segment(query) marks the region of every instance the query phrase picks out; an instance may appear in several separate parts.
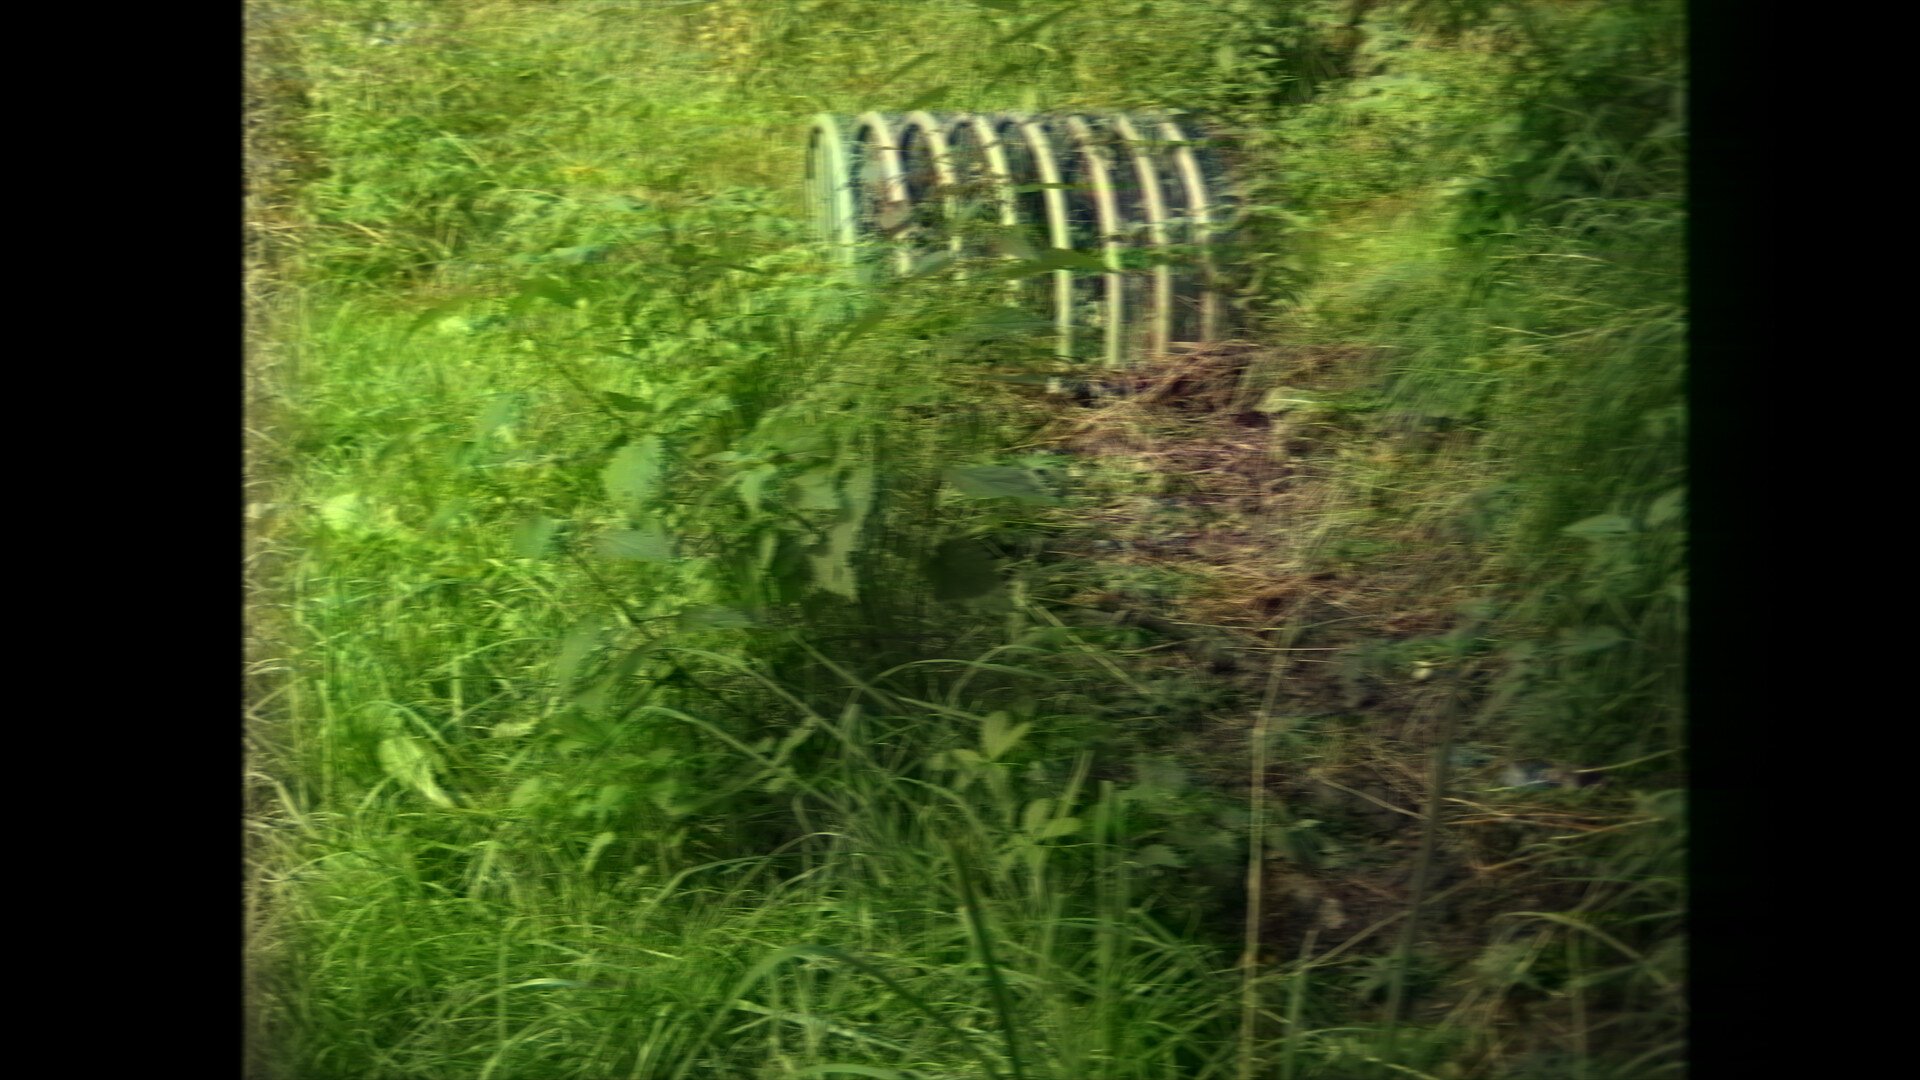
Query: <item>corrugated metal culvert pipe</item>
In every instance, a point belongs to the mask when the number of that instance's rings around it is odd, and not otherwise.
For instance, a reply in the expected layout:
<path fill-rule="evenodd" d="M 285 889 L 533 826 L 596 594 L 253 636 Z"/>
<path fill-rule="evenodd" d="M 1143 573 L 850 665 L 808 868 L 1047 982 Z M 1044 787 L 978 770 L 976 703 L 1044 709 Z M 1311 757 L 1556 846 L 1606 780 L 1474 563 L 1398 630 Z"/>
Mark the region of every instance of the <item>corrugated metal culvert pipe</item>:
<path fill-rule="evenodd" d="M 1056 267 L 1017 294 L 1053 319 L 1059 356 L 1098 355 L 1113 367 L 1186 344 L 1216 340 L 1224 330 L 1224 306 L 1216 286 L 1214 257 L 1232 210 L 1223 171 L 1197 126 L 1189 119 L 1108 114 L 1047 116 L 867 112 L 852 117 L 820 115 L 810 131 L 806 194 L 821 234 L 842 247 L 849 262 L 876 260 L 879 268 L 908 275 L 950 254 L 1022 257 L 1052 263 Z"/>

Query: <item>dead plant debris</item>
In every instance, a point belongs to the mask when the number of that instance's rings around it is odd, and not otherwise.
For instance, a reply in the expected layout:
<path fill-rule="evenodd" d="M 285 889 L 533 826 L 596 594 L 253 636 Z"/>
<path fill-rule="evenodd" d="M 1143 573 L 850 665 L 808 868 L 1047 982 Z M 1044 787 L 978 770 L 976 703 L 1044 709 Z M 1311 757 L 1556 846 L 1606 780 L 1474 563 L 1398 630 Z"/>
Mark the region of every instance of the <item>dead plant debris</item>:
<path fill-rule="evenodd" d="M 1378 374 L 1375 354 L 1362 348 L 1278 347 L 1234 342 L 1160 358 L 1128 372 L 1109 401 L 1062 413 L 1041 437 L 1083 468 L 1085 499 L 1057 523 L 1054 553 L 1181 583 L 1154 595 L 1093 586 L 1065 600 L 1086 622 L 1141 629 L 1179 644 L 1141 650 L 1134 659 L 1146 669 L 1197 671 L 1238 691 L 1235 702 L 1257 702 L 1287 629 L 1287 667 L 1275 704 L 1277 714 L 1318 725 L 1310 761 L 1277 761 L 1268 781 L 1284 818 L 1312 825 L 1270 854 L 1262 939 L 1268 962 L 1294 961 L 1311 942 L 1318 955 L 1386 934 L 1412 901 L 1410 872 L 1432 781 L 1433 716 L 1479 672 L 1431 680 L 1432 668 L 1408 663 L 1405 648 L 1455 629 L 1481 566 L 1474 552 L 1416 519 L 1402 522 L 1366 503 L 1354 476 L 1360 466 L 1403 466 L 1408 443 L 1395 428 L 1306 405 L 1354 395 Z M 1485 946 L 1486 921 L 1519 891 L 1545 903 L 1566 901 L 1529 861 L 1528 844 L 1545 836 L 1605 828 L 1624 809 L 1493 790 L 1490 768 L 1455 770 L 1423 921 L 1434 948 L 1467 958 Z M 1217 711 L 1191 737 L 1196 758 L 1222 761 L 1213 783 L 1244 790 L 1245 774 L 1217 747 L 1251 727 L 1252 707 Z M 1431 440 L 1411 452 L 1445 453 Z"/>

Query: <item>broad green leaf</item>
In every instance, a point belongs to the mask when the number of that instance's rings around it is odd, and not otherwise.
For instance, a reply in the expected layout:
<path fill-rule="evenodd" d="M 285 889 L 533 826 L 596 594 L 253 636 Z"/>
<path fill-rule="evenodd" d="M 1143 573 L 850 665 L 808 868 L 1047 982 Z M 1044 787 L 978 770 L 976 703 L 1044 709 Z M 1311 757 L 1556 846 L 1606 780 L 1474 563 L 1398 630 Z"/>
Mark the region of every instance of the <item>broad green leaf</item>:
<path fill-rule="evenodd" d="M 798 507 L 803 510 L 821 511 L 838 509 L 841 504 L 837 482 L 838 472 L 830 466 L 823 466 L 802 472 L 796 479 L 795 484 L 798 495 Z"/>
<path fill-rule="evenodd" d="M 834 444 L 830 435 L 817 431 L 792 431 L 781 433 L 780 437 L 769 444 L 767 451 L 778 457 L 786 459 L 800 459 L 820 454 L 832 449 Z"/>
<path fill-rule="evenodd" d="M 658 529 L 641 530 L 619 530 L 602 535 L 595 544 L 596 552 L 605 558 L 636 561 L 661 562 L 672 560 L 672 546 L 668 537 Z"/>
<path fill-rule="evenodd" d="M 551 722 L 554 729 L 574 741 L 589 745 L 597 745 L 605 741 L 609 733 L 606 727 L 594 720 L 584 708 L 576 705 L 563 708 L 555 714 Z"/>
<path fill-rule="evenodd" d="M 368 719 L 372 727 L 385 734 L 401 735 L 410 729 L 410 722 L 406 711 L 396 708 L 390 703 L 381 702 L 368 710 Z"/>
<path fill-rule="evenodd" d="M 457 297 L 433 305 L 420 312 L 409 324 L 405 334 L 411 336 L 430 323 L 445 324 L 470 302 L 467 298 Z"/>
<path fill-rule="evenodd" d="M 622 447 L 603 470 L 602 476 L 604 487 L 611 502 L 622 511 L 633 516 L 642 515 L 658 488 L 662 469 L 662 445 L 657 437 L 649 436 Z"/>
<path fill-rule="evenodd" d="M 679 616 L 679 622 L 682 627 L 690 629 L 737 629 L 756 625 L 758 621 L 752 613 L 742 609 L 729 607 L 706 606 L 687 610 Z"/>
<path fill-rule="evenodd" d="M 873 506 L 876 487 L 875 469 L 869 464 L 863 464 L 850 470 L 843 488 L 843 495 L 847 509 L 856 532 L 862 527 Z"/>
<path fill-rule="evenodd" d="M 739 495 L 751 514 L 760 514 L 763 494 L 766 487 L 778 474 L 778 466 L 767 464 L 746 471 L 740 475 L 738 482 Z"/>
<path fill-rule="evenodd" d="M 379 744 L 378 755 L 383 771 L 392 778 L 413 788 L 436 805 L 453 808 L 454 802 L 440 786 L 434 776 L 435 762 L 431 751 L 411 736 L 389 736 Z"/>
<path fill-rule="evenodd" d="M 996 255 L 1017 260 L 1023 264 L 1029 264 L 1038 258 L 1038 249 L 1034 248 L 1022 229 L 1015 228 L 999 228 L 989 234 L 989 246 Z M 1022 269 L 1016 276 L 1024 276 L 1035 271 Z"/>
<path fill-rule="evenodd" d="M 540 516 L 518 524 L 513 531 L 513 548 L 516 555 L 525 558 L 535 559 L 543 557 L 547 552 L 562 522 L 557 519 Z"/>
<path fill-rule="evenodd" d="M 475 420 L 470 438 L 477 443 L 512 422 L 518 405 L 517 395 L 502 394 L 493 396 L 479 416 Z"/>
<path fill-rule="evenodd" d="M 900 106 L 899 111 L 903 113 L 926 109 L 942 102 L 948 91 L 948 86 L 944 83 L 933 84 L 930 89 Z"/>
<path fill-rule="evenodd" d="M 757 568 L 761 574 L 768 574 L 774 566 L 782 545 L 783 533 L 773 529 L 767 529 L 761 533 L 759 541 Z"/>
<path fill-rule="evenodd" d="M 599 646 L 605 625 L 597 618 L 587 618 L 577 623 L 569 630 L 562 643 L 554 664 L 554 675 L 556 687 L 563 691 L 567 689 L 580 666 Z"/>
<path fill-rule="evenodd" d="M 501 721 L 493 726 L 489 731 L 490 737 L 497 738 L 517 738 L 529 734 L 538 727 L 539 722 L 537 718 L 528 717 L 519 719 Z"/>
<path fill-rule="evenodd" d="M 1682 487 L 1667 492 L 1654 501 L 1648 511 L 1646 521 L 1651 526 L 1662 525 L 1680 516 L 1683 511 L 1686 489 Z"/>
<path fill-rule="evenodd" d="M 969 748 L 956 748 L 950 751 L 943 752 L 952 761 L 952 767 L 975 767 L 985 762 L 980 753 Z"/>
<path fill-rule="evenodd" d="M 826 541 L 814 549 L 809 556 L 813 572 L 813 583 L 819 588 L 851 600 L 858 600 L 858 593 L 852 561 L 860 524 L 849 514 L 844 514 L 829 530 Z"/>
<path fill-rule="evenodd" d="M 1612 626 L 1596 626 L 1565 629 L 1559 635 L 1560 648 L 1566 655 L 1582 655 L 1611 648 L 1627 640 L 1622 632 Z"/>
<path fill-rule="evenodd" d="M 343 531 L 349 530 L 359 523 L 362 516 L 361 499 L 357 493 L 349 492 L 328 498 L 319 506 L 319 514 L 328 527 Z"/>
<path fill-rule="evenodd" d="M 1683 433 L 1686 416 L 1686 409 L 1684 405 L 1674 405 L 1656 409 L 1644 414 L 1642 419 L 1646 432 L 1658 438 Z"/>
<path fill-rule="evenodd" d="M 571 699 L 577 710 L 595 720 L 605 716 L 615 697 L 654 652 L 643 646 L 619 652 Z"/>
<path fill-rule="evenodd" d="M 1630 519 L 1617 515 L 1606 514 L 1587 518 L 1566 527 L 1562 530 L 1566 534 L 1589 540 L 1599 540 L 1627 535 L 1634 531 L 1633 523 Z"/>
<path fill-rule="evenodd" d="M 1080 818 L 1070 816 L 1049 821 L 1037 835 L 1037 839 L 1051 839 L 1075 834 L 1082 828 L 1082 822 Z"/>
<path fill-rule="evenodd" d="M 923 568 L 933 586 L 935 598 L 944 601 L 964 600 L 984 595 L 1000 585 L 1001 581 L 992 557 L 985 547 L 971 539 L 960 538 L 944 541 L 936 549 Z"/>
<path fill-rule="evenodd" d="M 887 302 L 883 301 L 873 305 L 871 309 L 849 325 L 841 334 L 836 344 L 839 348 L 845 346 L 882 323 L 890 313 L 891 309 Z"/>
<path fill-rule="evenodd" d="M 776 754 L 776 758 L 783 761 L 817 730 L 816 722 L 810 719 L 790 733 L 782 740 Z"/>
<path fill-rule="evenodd" d="M 711 394 L 689 405 L 682 406 L 682 411 L 689 415 L 702 415 L 706 416 L 719 415 L 731 412 L 737 408 L 737 404 L 730 396 L 723 394 Z"/>
<path fill-rule="evenodd" d="M 1144 866 L 1153 867 L 1165 866 L 1170 867 L 1184 867 L 1185 863 L 1179 854 L 1172 848 L 1164 844 L 1152 844 L 1141 849 L 1133 855 L 1132 861 Z"/>
<path fill-rule="evenodd" d="M 602 852 L 616 840 L 616 834 L 611 831 L 602 831 L 595 836 L 583 860 L 581 870 L 582 874 L 591 872 Z"/>
<path fill-rule="evenodd" d="M 1059 501 L 1048 491 L 1025 469 L 1006 466 L 976 466 L 946 470 L 946 478 L 958 490 L 968 495 L 983 498 L 1010 498 L 1026 502 L 1053 503 Z"/>
<path fill-rule="evenodd" d="M 1132 790 L 1137 793 L 1136 797 L 1155 797 L 1177 795 L 1187 790 L 1189 783 L 1185 770 L 1172 762 L 1148 758 L 1140 761 L 1136 767 L 1136 784 Z"/>
<path fill-rule="evenodd" d="M 1030 801 L 1022 812 L 1022 831 L 1035 836 L 1044 828 L 1050 817 L 1052 810 L 1052 799 L 1043 797 Z"/>
<path fill-rule="evenodd" d="M 1032 727 L 1031 721 L 1011 725 L 1009 715 L 1003 711 L 996 711 L 988 716 L 982 724 L 982 749 L 987 760 L 997 760 L 1020 741 Z"/>
<path fill-rule="evenodd" d="M 648 794 L 649 800 L 655 807 L 674 817 L 682 816 L 692 807 L 682 799 L 686 786 L 679 777 L 668 776 L 654 784 Z"/>
<path fill-rule="evenodd" d="M 624 784 L 611 783 L 601 785 L 596 794 L 594 805 L 595 813 L 604 814 L 616 813 L 626 805 L 631 788 Z"/>
<path fill-rule="evenodd" d="M 1276 387 L 1266 393 L 1256 407 L 1257 411 L 1270 414 L 1281 414 L 1298 412 L 1309 413 L 1318 411 L 1321 403 L 1314 399 L 1303 396 L 1297 391 L 1284 387 Z"/>
<path fill-rule="evenodd" d="M 620 393 L 607 391 L 599 394 L 603 401 L 614 409 L 625 412 L 644 411 L 647 407 L 646 403 L 639 399 Z"/>
<path fill-rule="evenodd" d="M 771 539 L 771 544 L 763 544 L 763 555 L 770 550 L 771 555 L 761 568 L 762 582 L 770 596 L 784 602 L 796 601 L 803 596 L 812 583 L 812 568 L 807 547 L 803 539 L 791 532 L 770 530 L 765 536 Z"/>
<path fill-rule="evenodd" d="M 560 248 L 549 251 L 543 257 L 543 261 L 552 261 L 558 263 L 576 265 L 595 263 L 603 261 L 610 249 L 610 245 L 602 244 L 594 244 Z"/>
<path fill-rule="evenodd" d="M 521 281 L 516 298 L 508 305 L 516 312 L 525 311 L 538 301 L 545 300 L 566 307 L 571 307 L 579 295 L 577 291 L 558 278 L 550 276 L 540 276 Z"/>

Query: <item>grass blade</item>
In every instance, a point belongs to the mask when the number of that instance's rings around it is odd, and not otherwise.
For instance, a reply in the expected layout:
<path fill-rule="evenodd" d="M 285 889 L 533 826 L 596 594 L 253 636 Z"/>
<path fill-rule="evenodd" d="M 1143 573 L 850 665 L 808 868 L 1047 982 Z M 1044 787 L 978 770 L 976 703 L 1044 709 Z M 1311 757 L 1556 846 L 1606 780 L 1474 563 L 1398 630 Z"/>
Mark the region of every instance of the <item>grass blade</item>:
<path fill-rule="evenodd" d="M 986 973 L 995 1008 L 1001 1021 L 1010 1069 L 1015 1080 L 1024 1080 L 1025 1074 L 1020 1054 L 1011 998 L 992 951 L 991 938 L 970 871 L 957 845 L 949 842 L 949 849 L 970 927 Z"/>

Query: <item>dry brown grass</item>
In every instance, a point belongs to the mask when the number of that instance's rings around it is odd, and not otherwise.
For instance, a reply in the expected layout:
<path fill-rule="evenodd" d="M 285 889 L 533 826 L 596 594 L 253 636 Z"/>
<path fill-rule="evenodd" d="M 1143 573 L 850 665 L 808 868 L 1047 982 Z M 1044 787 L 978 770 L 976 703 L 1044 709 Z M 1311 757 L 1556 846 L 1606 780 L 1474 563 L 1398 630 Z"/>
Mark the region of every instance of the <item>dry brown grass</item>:
<path fill-rule="evenodd" d="M 1325 950 L 1377 951 L 1412 904 L 1412 873 L 1432 780 L 1432 751 L 1445 710 L 1463 708 L 1487 676 L 1475 659 L 1457 660 L 1445 678 L 1406 662 L 1406 649 L 1459 627 L 1464 603 L 1484 595 L 1485 557 L 1450 529 L 1446 492 L 1470 489 L 1471 446 L 1471 434 L 1411 437 L 1368 416 L 1273 414 L 1258 408 L 1273 387 L 1316 400 L 1354 394 L 1379 377 L 1379 357 L 1360 348 L 1271 347 L 1231 342 L 1146 363 L 1128 375 L 1120 400 L 1061 416 L 1043 437 L 1093 468 L 1095 501 L 1059 522 L 1057 549 L 1113 567 L 1161 575 L 1181 583 L 1171 596 L 1143 597 L 1088 591 L 1067 600 L 1112 625 L 1140 627 L 1175 641 L 1134 655 L 1143 671 L 1179 669 L 1234 683 L 1254 702 L 1281 643 L 1291 651 L 1273 703 L 1275 714 L 1313 725 L 1313 739 L 1271 763 L 1267 791 L 1285 820 L 1320 819 L 1340 830 L 1342 851 L 1333 864 L 1279 854 L 1266 866 L 1260 964 L 1294 961 L 1309 937 Z M 1485 916 L 1510 907 L 1514 894 L 1554 888 L 1523 851 L 1538 838 L 1605 827 L 1613 807 L 1556 808 L 1554 797 L 1487 791 L 1492 779 L 1482 768 L 1456 774 L 1429 886 L 1430 945 L 1470 956 L 1483 944 Z M 1201 757 L 1246 738 L 1251 710 L 1191 734 Z M 1244 790 L 1247 780 L 1227 763 L 1212 780 L 1228 790 Z M 1399 490 L 1422 491 L 1426 504 L 1394 503 Z"/>
<path fill-rule="evenodd" d="M 1454 623 L 1461 596 L 1479 565 L 1475 554 L 1439 535 L 1431 514 L 1393 522 L 1365 503 L 1367 488 L 1355 478 L 1380 466 L 1363 458 L 1390 441 L 1350 421 L 1323 418 L 1301 421 L 1259 410 L 1262 396 L 1275 385 L 1318 396 L 1350 392 L 1373 375 L 1373 356 L 1356 348 L 1277 348 L 1230 342 L 1144 364 L 1129 376 L 1124 397 L 1100 409 L 1061 417 L 1045 438 L 1115 478 L 1092 510 L 1080 507 L 1060 546 L 1117 564 L 1161 568 L 1185 581 L 1183 593 L 1162 616 L 1176 624 L 1230 633 L 1250 652 L 1265 648 L 1283 623 L 1305 627 L 1313 648 L 1330 651 L 1363 639 L 1400 639 L 1442 633 Z M 1366 557 L 1344 557 L 1339 541 L 1367 541 Z M 1451 468 L 1442 448 L 1424 467 Z"/>

